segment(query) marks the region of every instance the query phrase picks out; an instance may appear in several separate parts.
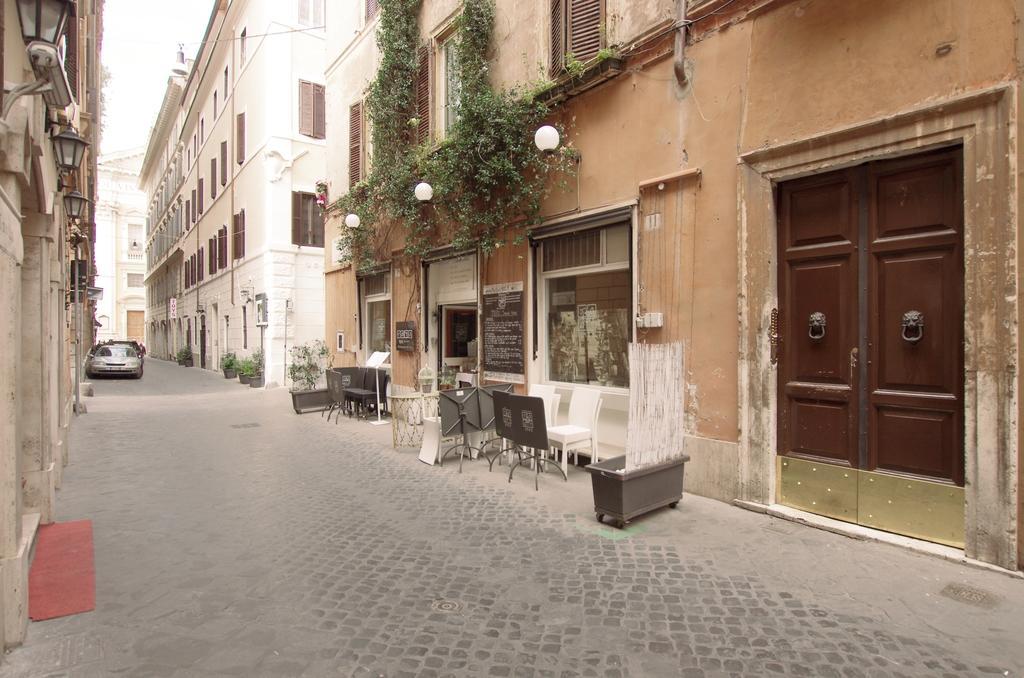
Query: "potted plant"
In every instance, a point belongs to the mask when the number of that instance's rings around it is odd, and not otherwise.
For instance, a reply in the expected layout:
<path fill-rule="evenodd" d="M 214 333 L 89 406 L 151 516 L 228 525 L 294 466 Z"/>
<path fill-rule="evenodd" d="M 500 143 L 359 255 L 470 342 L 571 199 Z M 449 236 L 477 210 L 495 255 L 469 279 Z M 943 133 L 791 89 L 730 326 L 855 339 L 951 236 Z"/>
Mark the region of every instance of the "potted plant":
<path fill-rule="evenodd" d="M 193 355 L 191 349 L 188 347 L 183 347 L 177 352 L 176 357 L 178 364 L 182 366 L 193 367 Z"/>
<path fill-rule="evenodd" d="M 248 358 L 237 361 L 237 367 L 236 369 L 239 382 L 244 385 L 249 385 L 251 379 L 255 372 L 255 366 L 252 360 Z"/>
<path fill-rule="evenodd" d="M 228 352 L 222 356 L 220 363 L 225 379 L 233 379 L 237 377 L 238 361 L 236 354 L 232 352 Z"/>
<path fill-rule="evenodd" d="M 447 390 L 455 387 L 456 373 L 454 369 L 446 365 L 441 371 L 438 377 L 439 390 Z"/>
<path fill-rule="evenodd" d="M 256 349 L 252 354 L 251 359 L 253 366 L 253 373 L 249 381 L 250 388 L 263 388 L 264 384 L 264 354 L 262 349 Z"/>
<path fill-rule="evenodd" d="M 324 373 L 331 352 L 323 340 L 315 340 L 290 349 L 291 363 L 288 367 L 288 376 L 292 382 L 291 397 L 295 413 L 300 414 L 304 411 L 319 411 L 330 405 L 330 395 L 327 388 L 317 388 Z"/>
<path fill-rule="evenodd" d="M 588 465 L 586 469 L 591 473 L 595 512 L 599 523 L 607 516 L 613 518 L 617 527 L 622 528 L 635 517 L 665 506 L 675 508 L 682 496 L 684 467 L 689 458 L 684 452 L 683 397 L 684 393 L 682 344 L 677 343 L 667 344 L 630 344 L 630 401 L 625 455 Z"/>

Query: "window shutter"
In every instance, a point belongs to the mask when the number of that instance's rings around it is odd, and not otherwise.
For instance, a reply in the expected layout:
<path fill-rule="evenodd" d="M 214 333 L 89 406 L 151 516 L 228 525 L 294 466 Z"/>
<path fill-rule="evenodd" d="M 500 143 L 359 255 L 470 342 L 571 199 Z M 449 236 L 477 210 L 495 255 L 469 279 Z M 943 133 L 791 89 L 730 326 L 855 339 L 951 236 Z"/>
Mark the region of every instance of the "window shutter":
<path fill-rule="evenodd" d="M 418 56 L 418 69 L 416 83 L 416 100 L 417 116 L 419 120 L 417 137 L 417 141 L 421 143 L 429 139 L 430 131 L 430 68 L 429 49 L 426 45 L 419 47 Z"/>
<path fill-rule="evenodd" d="M 298 15 L 298 20 L 300 24 L 309 26 L 311 21 L 310 12 L 310 0 L 299 0 Z"/>
<path fill-rule="evenodd" d="M 240 227 L 240 232 L 241 256 L 245 257 L 246 245 L 245 239 L 246 225 L 245 210 L 244 209 L 239 213 Z"/>
<path fill-rule="evenodd" d="M 349 183 L 350 189 L 358 183 L 362 178 L 362 107 L 361 103 L 357 103 L 350 108 L 350 128 L 349 151 Z"/>
<path fill-rule="evenodd" d="M 297 245 L 302 245 L 302 209 L 301 194 L 297 192 L 292 192 L 292 244 Z"/>
<path fill-rule="evenodd" d="M 236 162 L 240 165 L 244 163 L 246 155 L 245 148 L 245 112 L 236 115 Z"/>
<path fill-rule="evenodd" d="M 379 0 L 366 0 L 365 2 L 366 12 L 365 10 L 366 18 L 366 22 L 370 21 L 375 17 L 379 10 Z"/>
<path fill-rule="evenodd" d="M 602 38 L 601 32 L 602 26 L 602 0 L 569 0 L 570 4 L 569 29 L 568 37 L 569 45 L 569 51 L 575 59 L 584 62 L 596 57 L 601 48 Z"/>
<path fill-rule="evenodd" d="M 68 19 L 65 33 L 66 39 L 66 47 L 64 61 L 65 69 L 72 96 L 75 101 L 79 101 L 78 80 L 78 31 L 79 21 L 77 16 L 72 16 Z"/>
<path fill-rule="evenodd" d="M 186 199 L 185 204 L 185 211 L 186 231 L 190 227 L 191 221 L 191 201 Z"/>
<path fill-rule="evenodd" d="M 228 265 L 227 226 L 221 228 L 219 235 L 219 266 L 225 269 Z"/>
<path fill-rule="evenodd" d="M 325 241 L 325 232 L 324 217 L 322 213 L 318 208 L 316 204 L 316 197 L 312 194 L 307 194 L 311 224 L 312 241 L 312 245 L 316 247 L 324 247 Z"/>
<path fill-rule="evenodd" d="M 216 187 L 217 177 L 217 162 L 216 158 L 211 158 L 210 182 L 210 194 L 211 200 L 216 198 L 217 191 Z"/>
<path fill-rule="evenodd" d="M 299 116 L 300 120 L 299 129 L 300 135 L 313 136 L 313 87 L 312 83 L 299 80 L 299 95 L 300 105 Z"/>
<path fill-rule="evenodd" d="M 215 238 L 208 238 L 208 248 L 211 254 L 208 263 L 209 273 L 212 275 L 216 273 L 217 267 L 217 257 L 215 256 L 216 248 L 216 243 Z"/>
<path fill-rule="evenodd" d="M 198 205 L 197 209 L 200 216 L 204 211 L 204 202 L 205 198 L 204 191 L 204 179 L 200 177 L 198 180 Z"/>
<path fill-rule="evenodd" d="M 220 177 L 220 183 L 222 187 L 226 186 L 228 167 L 228 146 L 227 141 L 223 141 L 220 148 L 221 166 L 222 169 Z"/>
<path fill-rule="evenodd" d="M 323 9 L 324 11 L 324 0 L 311 0 L 312 6 L 312 17 L 311 15 L 312 25 L 317 27 L 324 26 Z"/>
<path fill-rule="evenodd" d="M 239 230 L 239 215 L 235 213 L 232 217 L 232 258 L 236 260 L 240 257 Z"/>
<path fill-rule="evenodd" d="M 326 139 L 326 134 L 325 87 L 315 83 L 312 87 L 313 103 L 313 132 L 312 136 L 317 139 Z"/>
<path fill-rule="evenodd" d="M 550 0 L 551 4 L 550 11 L 551 50 L 550 71 L 551 77 L 556 78 L 562 74 L 565 50 L 564 39 L 564 0 Z"/>

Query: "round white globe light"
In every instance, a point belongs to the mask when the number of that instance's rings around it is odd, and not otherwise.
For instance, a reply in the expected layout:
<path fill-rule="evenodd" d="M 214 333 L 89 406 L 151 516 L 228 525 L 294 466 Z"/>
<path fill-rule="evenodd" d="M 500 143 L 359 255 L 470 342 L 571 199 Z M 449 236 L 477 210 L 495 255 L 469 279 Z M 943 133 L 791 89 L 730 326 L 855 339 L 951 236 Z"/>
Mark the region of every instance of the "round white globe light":
<path fill-rule="evenodd" d="M 424 202 L 430 201 L 433 196 L 433 188 L 429 183 L 421 182 L 415 187 L 415 196 L 419 201 Z"/>
<path fill-rule="evenodd" d="M 360 224 L 360 219 L 358 215 L 354 213 L 350 213 L 346 215 L 344 222 L 348 228 L 358 228 Z"/>
<path fill-rule="evenodd" d="M 558 131 L 555 127 L 548 125 L 543 125 L 535 132 L 535 144 L 539 150 L 546 152 L 552 152 L 559 146 L 560 140 L 560 136 Z"/>

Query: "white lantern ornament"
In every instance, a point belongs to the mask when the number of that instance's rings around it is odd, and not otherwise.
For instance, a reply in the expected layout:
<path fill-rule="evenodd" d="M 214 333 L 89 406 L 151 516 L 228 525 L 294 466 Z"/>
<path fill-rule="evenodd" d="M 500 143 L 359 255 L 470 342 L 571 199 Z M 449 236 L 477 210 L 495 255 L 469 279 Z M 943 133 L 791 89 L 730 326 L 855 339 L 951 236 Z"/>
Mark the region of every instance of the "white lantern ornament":
<path fill-rule="evenodd" d="M 547 153 L 553 153 L 558 147 L 560 143 L 560 135 L 557 129 L 549 124 L 539 127 L 535 134 L 535 144 L 540 151 Z"/>
<path fill-rule="evenodd" d="M 359 228 L 361 222 L 360 218 L 356 213 L 350 213 L 345 216 L 344 222 L 346 226 L 351 229 Z"/>
<path fill-rule="evenodd" d="M 417 199 L 422 202 L 429 202 L 433 196 L 433 187 L 428 183 L 424 182 L 420 182 L 415 188 L 414 192 Z"/>

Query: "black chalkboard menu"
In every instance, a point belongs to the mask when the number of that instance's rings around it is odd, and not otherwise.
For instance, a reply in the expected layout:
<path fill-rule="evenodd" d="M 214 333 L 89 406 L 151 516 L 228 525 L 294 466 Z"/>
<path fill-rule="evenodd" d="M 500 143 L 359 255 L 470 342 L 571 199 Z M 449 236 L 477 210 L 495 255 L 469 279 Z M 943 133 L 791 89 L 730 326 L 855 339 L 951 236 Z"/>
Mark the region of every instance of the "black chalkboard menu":
<path fill-rule="evenodd" d="M 517 282 L 483 286 L 483 363 L 484 379 L 516 383 L 525 383 L 523 282 Z"/>
<path fill-rule="evenodd" d="M 396 323 L 396 348 L 398 352 L 416 352 L 415 321 L 401 321 Z"/>

